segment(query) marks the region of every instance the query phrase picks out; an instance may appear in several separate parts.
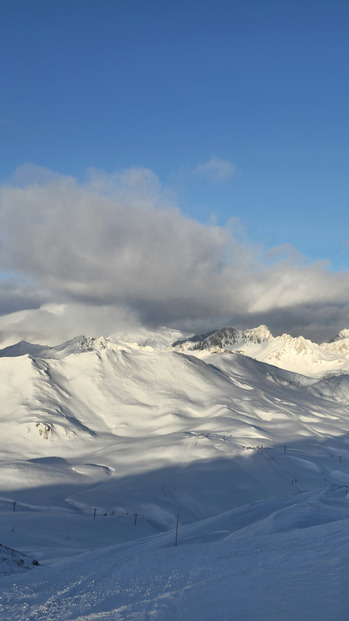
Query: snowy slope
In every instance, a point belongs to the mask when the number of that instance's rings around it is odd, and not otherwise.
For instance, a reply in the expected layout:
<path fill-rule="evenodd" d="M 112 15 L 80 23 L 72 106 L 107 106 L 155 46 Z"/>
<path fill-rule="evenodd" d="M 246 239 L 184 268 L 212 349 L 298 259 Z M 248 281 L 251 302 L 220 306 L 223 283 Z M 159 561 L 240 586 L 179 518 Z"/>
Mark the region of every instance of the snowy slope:
<path fill-rule="evenodd" d="M 1 495 L 12 494 L 11 498 L 17 499 L 17 488 L 26 501 L 35 491 L 40 498 L 49 491 L 50 498 L 54 498 L 54 481 L 69 482 L 73 493 L 68 496 L 88 505 L 98 502 L 103 506 L 107 494 L 110 510 L 118 508 L 152 514 L 160 504 L 166 511 L 162 511 L 160 522 L 172 523 L 186 467 L 192 464 L 193 471 L 204 472 L 209 462 L 217 462 L 222 470 L 229 469 L 234 455 L 244 478 L 252 480 L 243 499 L 241 492 L 234 496 L 238 502 L 269 496 L 270 491 L 259 484 L 260 472 L 255 457 L 245 460 L 246 453 L 261 445 L 271 447 L 315 436 L 319 438 L 344 434 L 347 430 L 347 412 L 342 403 L 332 399 L 330 382 L 326 396 L 302 375 L 284 372 L 241 355 L 215 354 L 203 359 L 169 350 L 136 345 L 126 348 L 111 345 L 72 353 L 60 359 L 41 359 L 26 355 L 0 359 L 2 376 L 1 399 L 6 408 L 0 422 L 0 429 L 4 442 L 0 452 Z M 216 504 L 203 499 L 200 484 L 188 501 L 180 500 L 189 521 L 217 513 Z M 224 476 L 221 484 L 214 483 L 215 495 L 221 494 L 222 511 L 233 505 L 225 500 Z M 150 495 L 146 482 L 140 482 L 146 472 L 153 473 L 149 480 L 161 478 L 156 484 L 158 489 Z M 92 493 L 88 490 L 97 483 L 99 488 Z M 133 493 L 125 493 L 132 485 L 136 487 Z M 57 502 L 64 502 L 58 493 Z"/>
<path fill-rule="evenodd" d="M 40 561 L 40 566 L 13 579 L 1 578 L 0 619 L 222 619 L 348 619 L 349 607 L 343 580 L 349 573 L 347 566 L 349 515 L 349 447 L 347 330 L 331 343 L 319 346 L 288 337 L 273 337 L 265 327 L 249 331 L 224 331 L 193 340 L 173 330 L 121 335 L 97 339 L 81 337 L 52 348 L 24 343 L 0 351 L 0 437 L 0 543 Z M 174 548 L 176 521 L 179 514 L 179 546 Z M 278 353 L 278 366 L 265 362 Z M 285 358 L 294 370 L 281 369 Z"/>
<path fill-rule="evenodd" d="M 348 501 L 342 490 L 336 489 L 289 498 L 277 498 L 252 505 L 179 529 L 178 547 L 174 547 L 175 531 L 137 541 L 98 550 L 52 566 L 39 568 L 32 572 L 2 579 L 2 618 L 18 620 L 26 619 L 69 620 L 133 620 L 154 619 L 158 621 L 203 619 L 207 621 L 258 620 L 344 620 L 348 618 L 349 596 L 347 587 L 349 543 Z"/>
<path fill-rule="evenodd" d="M 25 555 L 7 546 L 0 544 L 0 575 L 11 575 L 15 573 L 19 573 L 27 571 L 31 569 L 35 566 L 40 565 L 36 559 L 32 559 Z"/>

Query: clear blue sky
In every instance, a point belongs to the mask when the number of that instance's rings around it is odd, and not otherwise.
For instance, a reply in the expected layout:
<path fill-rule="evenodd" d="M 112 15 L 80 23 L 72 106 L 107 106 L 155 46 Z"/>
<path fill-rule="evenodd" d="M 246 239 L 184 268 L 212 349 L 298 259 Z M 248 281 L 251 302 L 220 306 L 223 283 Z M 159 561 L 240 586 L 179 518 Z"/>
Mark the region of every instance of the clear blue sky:
<path fill-rule="evenodd" d="M 136 166 L 149 167 L 176 195 L 176 202 L 183 212 L 205 223 L 214 212 L 219 225 L 232 218 L 240 218 L 247 237 L 268 247 L 290 242 L 311 259 L 329 260 L 336 269 L 348 268 L 349 160 L 349 2 L 345 0 L 199 0 L 2 0 L 0 10 L 1 97 L 0 102 L 0 177 L 3 182 L 25 161 L 83 179 L 89 166 L 111 171 Z M 234 164 L 235 174 L 216 180 L 193 171 L 213 158 Z"/>

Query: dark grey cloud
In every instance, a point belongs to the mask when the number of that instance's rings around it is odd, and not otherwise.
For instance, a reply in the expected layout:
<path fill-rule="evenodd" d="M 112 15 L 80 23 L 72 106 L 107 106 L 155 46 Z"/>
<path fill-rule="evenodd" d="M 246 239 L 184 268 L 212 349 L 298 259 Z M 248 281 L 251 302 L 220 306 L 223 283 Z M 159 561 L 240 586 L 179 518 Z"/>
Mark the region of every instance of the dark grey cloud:
<path fill-rule="evenodd" d="M 279 331 L 306 332 L 305 336 L 319 335 L 348 326 L 349 274 L 330 272 L 323 264 L 306 264 L 292 247 L 286 246 L 264 253 L 245 240 L 240 240 L 234 224 L 226 227 L 210 226 L 184 216 L 169 200 L 155 175 L 147 169 L 133 169 L 111 175 L 93 170 L 85 183 L 33 167 L 27 166 L 17 172 L 12 182 L 0 188 L 0 270 L 17 274 L 6 294 L 6 280 L 1 285 L 4 293 L 0 331 L 13 330 L 47 333 L 67 334 L 77 327 L 79 314 L 86 329 L 99 334 L 113 332 L 113 323 L 129 320 L 155 325 L 169 324 L 194 330 L 204 325 L 216 327 L 229 322 L 243 327 L 262 322 Z M 27 308 L 27 313 L 14 323 L 9 314 Z M 41 304 L 41 310 L 28 312 Z"/>
<path fill-rule="evenodd" d="M 26 309 L 35 309 L 40 308 L 41 304 L 45 301 L 45 296 L 41 293 L 32 291 L 31 288 L 23 284 L 16 282 L 16 280 L 5 275 L 0 281 L 0 316 L 10 313 Z"/>

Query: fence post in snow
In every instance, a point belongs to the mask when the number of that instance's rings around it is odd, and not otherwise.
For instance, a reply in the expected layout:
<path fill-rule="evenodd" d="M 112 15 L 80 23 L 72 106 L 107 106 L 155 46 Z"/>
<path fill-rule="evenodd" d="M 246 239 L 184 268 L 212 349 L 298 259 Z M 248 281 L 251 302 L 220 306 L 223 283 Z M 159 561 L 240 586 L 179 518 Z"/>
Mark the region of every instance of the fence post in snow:
<path fill-rule="evenodd" d="M 179 520 L 179 512 L 177 515 L 176 529 L 175 546 L 176 548 L 178 544 L 178 536 Z"/>
<path fill-rule="evenodd" d="M 138 514 L 136 514 L 138 513 L 134 514 L 134 525 L 136 526 Z"/>
<path fill-rule="evenodd" d="M 13 504 L 13 513 L 16 509 L 16 501 L 14 501 Z"/>
<path fill-rule="evenodd" d="M 96 507 L 94 510 L 94 516 L 93 516 L 95 519 L 96 515 Z"/>
<path fill-rule="evenodd" d="M 287 448 L 285 444 L 283 448 L 284 448 L 284 454 L 286 454 L 286 448 Z"/>

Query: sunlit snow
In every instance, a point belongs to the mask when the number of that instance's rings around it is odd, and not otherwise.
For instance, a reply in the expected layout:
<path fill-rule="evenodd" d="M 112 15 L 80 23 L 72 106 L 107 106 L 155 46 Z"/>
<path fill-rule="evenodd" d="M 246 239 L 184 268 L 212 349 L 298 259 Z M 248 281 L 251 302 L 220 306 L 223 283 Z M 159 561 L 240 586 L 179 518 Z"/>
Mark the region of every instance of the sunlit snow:
<path fill-rule="evenodd" d="M 54 348 L 25 342 L 0 350 L 1 446 L 0 469 L 0 529 L 1 619 L 98 620 L 104 619 L 209 621 L 256 620 L 345 620 L 349 618 L 348 580 L 349 576 L 349 330 L 343 330 L 333 342 L 319 345 L 300 337 L 296 339 L 286 335 L 274 338 L 264 325 L 250 331 L 224 330 L 195 338 L 173 330 L 145 331 L 96 339 L 81 336 Z"/>

